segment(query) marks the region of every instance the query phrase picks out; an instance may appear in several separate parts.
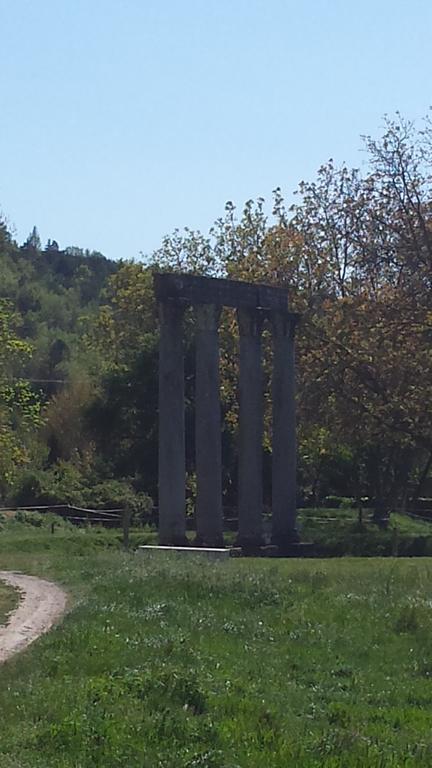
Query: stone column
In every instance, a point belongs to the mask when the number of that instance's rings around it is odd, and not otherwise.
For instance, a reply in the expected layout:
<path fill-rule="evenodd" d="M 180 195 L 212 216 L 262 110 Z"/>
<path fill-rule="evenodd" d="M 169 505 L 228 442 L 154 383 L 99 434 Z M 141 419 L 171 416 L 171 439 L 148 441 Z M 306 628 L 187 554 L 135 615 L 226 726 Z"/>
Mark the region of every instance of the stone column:
<path fill-rule="evenodd" d="M 262 519 L 263 497 L 262 479 L 263 427 L 263 392 L 261 356 L 262 311 L 255 309 L 238 308 L 237 312 L 240 336 L 239 410 L 239 444 L 238 485 L 239 489 L 238 512 L 239 521 L 238 544 L 246 549 L 254 549 L 262 544 Z"/>
<path fill-rule="evenodd" d="M 288 544 L 299 541 L 296 529 L 296 427 L 295 404 L 295 367 L 294 338 L 297 316 L 287 312 L 273 311 L 271 315 L 273 334 L 273 377 L 272 386 L 273 420 L 272 471 L 272 542 L 283 550 Z"/>
<path fill-rule="evenodd" d="M 185 509 L 185 439 L 184 416 L 184 367 L 183 344 L 183 305 L 169 299 L 159 303 L 160 329 L 159 366 L 159 544 L 179 546 L 186 544 Z"/>
<path fill-rule="evenodd" d="M 219 348 L 218 325 L 221 309 L 211 304 L 196 306 L 197 331 L 196 336 L 196 383 L 195 426 L 197 489 L 196 513 L 197 543 L 213 547 L 223 547 L 221 439 L 221 420 L 219 386 Z"/>

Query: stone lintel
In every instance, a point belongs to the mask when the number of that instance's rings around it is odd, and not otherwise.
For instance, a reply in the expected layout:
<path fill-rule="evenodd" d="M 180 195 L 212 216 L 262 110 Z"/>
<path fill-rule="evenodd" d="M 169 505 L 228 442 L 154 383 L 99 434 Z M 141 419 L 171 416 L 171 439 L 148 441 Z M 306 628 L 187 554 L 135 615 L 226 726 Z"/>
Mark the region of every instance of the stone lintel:
<path fill-rule="evenodd" d="M 277 287 L 221 278 L 202 277 L 194 275 L 177 273 L 155 273 L 153 277 L 155 294 L 159 301 L 164 302 L 171 298 L 190 304 L 212 304 L 221 306 L 259 308 L 267 310 L 288 310 L 288 290 Z"/>

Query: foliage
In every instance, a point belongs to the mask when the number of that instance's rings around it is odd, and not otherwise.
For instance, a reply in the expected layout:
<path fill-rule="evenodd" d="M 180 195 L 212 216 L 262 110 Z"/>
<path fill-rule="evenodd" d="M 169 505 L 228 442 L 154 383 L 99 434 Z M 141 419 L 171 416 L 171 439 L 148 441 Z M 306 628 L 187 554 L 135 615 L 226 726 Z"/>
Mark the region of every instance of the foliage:
<path fill-rule="evenodd" d="M 431 277 L 432 129 L 428 119 L 422 132 L 399 116 L 387 122 L 382 139 L 364 139 L 371 163 L 365 174 L 330 162 L 319 169 L 315 182 L 301 182 L 295 204 L 287 211 L 280 191 L 275 189 L 273 221 L 267 219 L 262 200 L 247 202 L 239 218 L 232 203 L 227 205 L 225 218 L 218 221 L 205 242 L 199 234 L 187 231 L 182 239 L 178 233 L 164 243 L 165 263 L 158 251 L 155 263 L 190 271 L 223 274 L 236 278 L 288 286 L 292 308 L 304 314 L 298 337 L 300 451 L 303 479 L 313 495 L 332 492 L 373 497 L 378 514 L 403 504 L 410 481 L 426 476 L 432 462 L 431 362 Z M 221 332 L 223 389 L 230 424 L 237 423 L 233 372 L 236 366 L 232 317 L 224 318 Z M 266 336 L 264 362 L 269 376 L 271 353 Z M 270 399 L 266 418 L 267 444 L 271 443 Z M 349 464 L 345 486 L 342 471 L 334 475 L 334 467 Z M 327 448 L 318 447 L 324 438 Z"/>
<path fill-rule="evenodd" d="M 139 522 L 149 515 L 153 505 L 153 501 L 147 494 L 137 492 L 129 480 L 106 479 L 102 480 L 81 464 L 61 460 L 48 469 L 44 470 L 30 470 L 23 472 L 11 498 L 12 502 L 17 506 L 34 505 L 47 506 L 51 505 L 68 504 L 79 507 L 99 509 L 130 508 L 133 514 L 134 522 Z"/>
<path fill-rule="evenodd" d="M 6 623 L 9 613 L 17 607 L 19 602 L 19 595 L 18 591 L 3 583 L 0 583 L 0 628 L 5 623 Z"/>
<path fill-rule="evenodd" d="M 22 383 L 10 396 L 17 414 L 20 396 L 33 397 L 37 411 L 37 389 L 42 390 L 44 427 L 18 442 L 16 426 L 2 434 L 3 496 L 11 490 L 20 466 L 31 460 L 32 470 L 48 473 L 61 462 L 70 463 L 87 495 L 93 485 L 110 480 L 132 483 L 134 490 L 156 496 L 158 323 L 152 284 L 152 270 L 182 271 L 272 284 L 288 288 L 290 307 L 303 315 L 297 336 L 300 500 L 316 504 L 329 495 L 371 499 L 378 518 L 418 497 L 432 469 L 432 361 L 431 348 L 432 218 L 432 123 L 428 117 L 420 130 L 398 115 L 386 121 L 383 136 L 363 139 L 369 162 L 362 172 L 330 161 L 318 170 L 315 180 L 300 182 L 293 205 L 288 208 L 279 189 L 275 189 L 271 216 L 262 198 L 247 201 L 240 212 L 230 201 L 207 235 L 187 228 L 164 238 L 160 248 L 142 263 L 111 263 L 100 254 L 72 247 L 62 250 L 52 238 L 42 251 L 36 227 L 20 249 L 0 221 L 0 264 L 2 268 L 1 296 L 15 306 L 19 322 L 11 337 L 17 345 L 0 364 L 3 371 L 10 365 Z M 238 333 L 234 312 L 225 310 L 220 322 L 221 360 L 222 437 L 225 505 L 236 504 Z M 194 386 L 193 314 L 185 313 L 187 474 L 193 478 Z M 270 502 L 271 394 L 265 398 L 265 500 Z M 272 366 L 271 332 L 267 324 L 263 336 L 264 382 L 269 392 Z"/>
<path fill-rule="evenodd" d="M 155 347 L 157 340 L 156 326 L 157 312 L 153 292 L 151 270 L 135 263 L 124 263 L 116 274 L 110 278 L 104 292 L 105 303 L 101 306 L 97 321 L 87 341 L 91 348 L 97 347 L 103 353 L 104 365 L 107 371 L 128 369 L 140 354 L 151 352 Z"/>
<path fill-rule="evenodd" d="M 15 480 L 20 466 L 25 465 L 30 459 L 31 432 L 40 425 L 40 405 L 37 397 L 31 390 L 27 381 L 14 375 L 23 360 L 31 354 L 31 347 L 17 336 L 18 319 L 8 302 L 1 300 L 0 305 L 0 476 L 0 497 L 3 497 Z"/>

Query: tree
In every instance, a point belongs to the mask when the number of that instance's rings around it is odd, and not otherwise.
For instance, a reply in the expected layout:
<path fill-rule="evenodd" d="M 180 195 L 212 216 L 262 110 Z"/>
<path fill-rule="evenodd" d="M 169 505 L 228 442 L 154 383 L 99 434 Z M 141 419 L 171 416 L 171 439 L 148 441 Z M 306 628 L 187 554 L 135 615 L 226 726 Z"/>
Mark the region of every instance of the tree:
<path fill-rule="evenodd" d="M 18 319 L 7 302 L 0 300 L 0 495 L 3 499 L 11 489 L 21 467 L 29 462 L 31 455 L 31 447 L 35 429 L 41 424 L 40 405 L 38 398 L 32 391 L 28 382 L 16 375 L 19 367 L 31 352 L 30 346 L 16 335 Z"/>
<path fill-rule="evenodd" d="M 359 494 L 371 496 L 379 511 L 403 503 L 410 480 L 425 473 L 432 463 L 431 374 L 430 337 L 431 333 L 432 199 L 431 189 L 432 129 L 428 120 L 425 129 L 419 132 L 399 117 L 387 123 L 384 135 L 380 140 L 365 139 L 371 162 L 366 174 L 330 162 L 320 168 L 315 182 L 299 184 L 298 200 L 287 213 L 280 191 L 275 191 L 273 222 L 264 215 L 263 201 L 248 201 L 239 219 L 232 204 L 227 205 L 225 218 L 218 220 L 207 238 L 189 231 L 182 237 L 178 232 L 164 243 L 165 260 L 157 252 L 156 263 L 178 268 L 288 286 L 292 308 L 302 312 L 303 320 L 298 336 L 300 455 L 314 455 L 302 449 L 314 434 L 326 435 L 358 471 L 347 473 Z M 229 393 L 233 424 L 235 420 L 235 324 L 230 315 L 222 323 L 223 392 Z M 271 351 L 265 339 L 265 362 L 270 361 Z M 316 458 L 321 472 L 329 463 Z"/>
<path fill-rule="evenodd" d="M 45 252 L 58 252 L 59 250 L 59 245 L 57 241 L 55 240 L 48 239 L 48 240 L 45 247 Z"/>
<path fill-rule="evenodd" d="M 28 250 L 37 251 L 41 250 L 41 240 L 36 226 L 35 225 L 21 248 Z"/>

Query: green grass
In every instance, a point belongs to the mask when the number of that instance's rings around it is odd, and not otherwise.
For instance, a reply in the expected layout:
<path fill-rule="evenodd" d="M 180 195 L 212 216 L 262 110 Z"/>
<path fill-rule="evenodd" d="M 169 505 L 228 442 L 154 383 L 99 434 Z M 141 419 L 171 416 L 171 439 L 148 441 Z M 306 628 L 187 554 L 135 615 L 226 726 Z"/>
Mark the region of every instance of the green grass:
<path fill-rule="evenodd" d="M 10 612 L 14 610 L 17 606 L 19 600 L 17 591 L 5 584 L 4 582 L 0 581 L 0 626 L 5 623 Z"/>
<path fill-rule="evenodd" d="M 337 508 L 301 508 L 298 513 L 298 525 L 302 541 L 314 542 L 317 554 L 323 557 L 337 557 L 345 555 L 360 556 L 432 556 L 432 523 L 398 514 L 392 514 L 388 530 L 381 530 L 369 521 L 371 511 L 364 511 L 364 525 L 359 525 L 356 510 Z M 102 547 L 120 547 L 123 534 L 117 529 L 92 528 L 90 537 L 84 528 L 79 531 L 71 524 L 54 515 L 43 515 L 32 512 L 21 513 L 21 519 L 0 519 L 0 537 L 7 538 L 8 547 L 20 551 L 33 549 L 35 536 L 48 549 L 55 547 L 59 535 L 70 538 L 72 548 L 96 549 Z M 157 544 L 157 532 L 153 529 L 145 527 L 130 530 L 130 543 L 132 548 L 142 544 Z M 237 534 L 232 531 L 224 534 L 227 545 L 233 544 Z M 49 534 L 52 522 L 56 523 L 54 537 Z M 188 536 L 192 541 L 195 533 L 188 531 Z"/>
<path fill-rule="evenodd" d="M 365 511 L 363 524 L 359 524 L 356 510 L 345 509 L 307 508 L 299 511 L 298 520 L 302 540 L 314 542 L 317 552 L 323 556 L 330 557 L 346 555 L 359 556 L 432 556 L 432 523 L 393 513 L 387 530 L 381 530 L 374 524 L 370 524 L 370 513 Z"/>
<path fill-rule="evenodd" d="M 222 563 L 177 560 L 159 561 L 102 547 L 100 534 L 63 530 L 52 536 L 40 530 L 26 532 L 20 552 L 16 533 L 0 533 L 0 568 L 12 568 L 58 580 L 70 590 L 72 604 L 64 622 L 31 649 L 0 669 L 0 768 L 254 768 L 367 768 L 431 767 L 432 755 L 430 716 L 432 701 L 432 559 L 387 559 L 275 560 L 237 559 Z"/>

